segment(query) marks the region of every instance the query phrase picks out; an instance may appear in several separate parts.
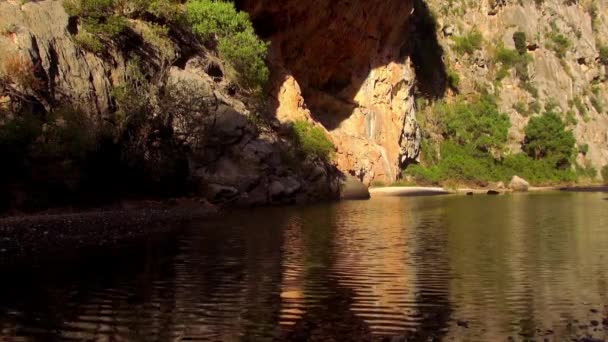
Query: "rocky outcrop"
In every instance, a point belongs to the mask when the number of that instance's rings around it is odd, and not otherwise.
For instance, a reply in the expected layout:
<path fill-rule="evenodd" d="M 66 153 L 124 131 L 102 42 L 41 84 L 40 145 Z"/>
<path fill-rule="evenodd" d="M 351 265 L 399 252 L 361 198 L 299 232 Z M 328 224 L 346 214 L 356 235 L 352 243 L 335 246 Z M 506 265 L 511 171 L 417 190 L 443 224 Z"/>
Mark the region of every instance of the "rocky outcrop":
<path fill-rule="evenodd" d="M 342 180 L 340 187 L 340 198 L 346 200 L 365 200 L 371 197 L 370 193 L 368 189 L 360 180 L 353 176 L 349 175 Z"/>
<path fill-rule="evenodd" d="M 525 180 L 517 176 L 513 176 L 509 184 L 509 189 L 520 192 L 527 192 L 530 186 L 528 182 Z"/>
<path fill-rule="evenodd" d="M 85 53 L 74 43 L 69 31 L 74 30 L 60 2 L 54 1 L 46 1 L 28 2 L 22 5 L 20 1 L 2 1 L 0 5 L 0 27 L 11 27 L 11 32 L 6 32 L 0 35 L 0 62 L 23 58 L 25 63 L 33 68 L 45 91 L 36 93 L 38 100 L 48 109 L 54 105 L 64 103 L 83 103 L 82 108 L 93 114 L 109 113 L 113 106 L 112 94 L 113 86 L 124 78 L 125 60 L 121 54 L 113 53 L 105 60 L 92 54 Z M 10 72 L 5 64 L 0 68 L 4 74 Z"/>
<path fill-rule="evenodd" d="M 129 52 L 125 52 L 123 46 L 109 45 L 103 55 L 90 53 L 78 46 L 72 36 L 78 28 L 68 19 L 61 2 L 47 0 L 22 4 L 16 1 L 0 2 L 0 25 L 14 28 L 13 32 L 0 35 L 0 60 L 5 61 L 11 56 L 16 56 L 21 63 L 35 67 L 36 79 L 43 82 L 34 89 L 26 89 L 20 84 L 10 84 L 23 94 L 31 94 L 47 111 L 62 104 L 72 104 L 81 108 L 99 123 L 106 119 L 111 121 L 115 110 L 114 88 L 125 83 L 129 57 L 145 53 L 141 59 L 146 72 L 156 78 L 163 78 L 168 85 L 186 85 L 195 91 L 185 95 L 192 95 L 204 102 L 205 113 L 188 112 L 182 120 L 174 120 L 172 130 L 176 136 L 185 137 L 180 141 L 190 150 L 189 161 L 191 190 L 194 195 L 204 197 L 214 204 L 226 204 L 243 206 L 300 203 L 338 198 L 341 173 L 331 164 L 320 159 L 310 158 L 294 161 L 297 152 L 289 135 L 282 132 L 282 125 L 272 120 L 263 124 L 256 122 L 257 112 L 233 91 L 231 83 L 223 77 L 225 70 L 222 62 L 186 32 L 172 40 L 173 48 L 178 53 L 174 67 L 159 64 L 161 52 L 137 34 L 139 24 L 135 19 L 129 22 Z M 162 115 L 163 104 L 151 104 L 160 108 L 159 113 L 151 112 L 149 116 Z M 149 101 L 156 101 L 151 95 Z"/>
<path fill-rule="evenodd" d="M 246 0 L 237 2 L 242 8 L 250 13 L 259 34 L 271 41 L 270 56 L 275 98 L 273 113 L 280 121 L 307 120 L 318 123 L 329 132 L 337 148 L 336 161 L 339 169 L 358 178 L 368 185 L 375 180 L 392 181 L 397 178 L 403 165 L 417 158 L 421 135 L 415 120 L 414 102 L 412 94 L 415 76 L 410 60 L 405 53 L 408 40 L 410 18 L 414 9 L 414 1 L 391 0 L 387 1 L 335 1 L 331 0 L 299 1 Z"/>

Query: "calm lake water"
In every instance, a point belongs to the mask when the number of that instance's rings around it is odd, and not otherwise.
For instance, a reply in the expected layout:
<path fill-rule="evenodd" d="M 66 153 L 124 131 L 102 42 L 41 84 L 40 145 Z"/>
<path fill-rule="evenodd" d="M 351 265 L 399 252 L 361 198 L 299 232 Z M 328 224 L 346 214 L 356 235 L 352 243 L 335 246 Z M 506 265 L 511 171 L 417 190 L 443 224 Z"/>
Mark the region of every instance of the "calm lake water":
<path fill-rule="evenodd" d="M 3 273 L 0 288 L 0 341 L 25 340 L 111 340 L 160 341 L 173 340 L 252 341 L 277 340 L 319 341 L 381 340 L 448 341 L 567 340 L 588 337 L 602 340 L 608 337 L 608 194 L 596 193 L 547 193 L 498 196 L 391 197 L 298 208 L 259 209 L 232 213 L 220 219 L 178 227 L 179 233 L 154 237 L 146 241 L 52 266 L 46 265 L 16 273 Z"/>

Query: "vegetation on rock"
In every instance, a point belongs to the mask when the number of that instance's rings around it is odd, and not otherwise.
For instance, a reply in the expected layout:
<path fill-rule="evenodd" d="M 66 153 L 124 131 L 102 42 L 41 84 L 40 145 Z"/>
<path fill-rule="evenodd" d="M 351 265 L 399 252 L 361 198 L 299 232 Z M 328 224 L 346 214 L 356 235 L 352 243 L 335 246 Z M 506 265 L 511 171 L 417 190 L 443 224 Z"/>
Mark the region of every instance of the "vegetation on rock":
<path fill-rule="evenodd" d="M 330 159 L 335 149 L 333 144 L 323 129 L 314 125 L 307 121 L 299 120 L 293 123 L 293 129 L 298 146 L 305 155 L 328 160 Z"/>
<path fill-rule="evenodd" d="M 228 2 L 207 0 L 192 0 L 187 5 L 188 18 L 195 32 L 200 35 L 203 39 L 216 41 L 220 56 L 228 62 L 237 73 L 237 79 L 244 87 L 253 88 L 259 87 L 267 81 L 269 74 L 265 61 L 268 45 L 255 34 L 252 24 L 247 13 L 237 11 L 232 3 Z"/>
<path fill-rule="evenodd" d="M 575 150 L 575 139 L 571 131 L 567 130 L 565 125 L 561 118 L 554 112 L 548 112 L 543 115 L 531 118 L 525 130 L 525 139 L 522 146 L 523 151 L 530 157 L 536 160 L 545 160 L 556 168 L 561 169 L 566 169 L 570 167 Z"/>
<path fill-rule="evenodd" d="M 553 112 L 531 119 L 532 124 L 527 131 L 524 150 L 540 151 L 532 156 L 523 153 L 505 154 L 508 130 L 510 125 L 507 115 L 499 111 L 494 97 L 486 94 L 472 99 L 459 98 L 452 103 L 441 102 L 424 110 L 423 128 L 441 132 L 440 138 L 425 135 L 429 141 L 422 145 L 422 163 L 409 166 L 404 173 L 421 183 L 439 184 L 450 182 L 484 185 L 491 181 L 508 181 L 516 174 L 536 184 L 542 184 L 558 182 L 571 182 L 576 180 L 577 174 L 569 167 L 574 151 L 574 139 L 563 123 Z"/>

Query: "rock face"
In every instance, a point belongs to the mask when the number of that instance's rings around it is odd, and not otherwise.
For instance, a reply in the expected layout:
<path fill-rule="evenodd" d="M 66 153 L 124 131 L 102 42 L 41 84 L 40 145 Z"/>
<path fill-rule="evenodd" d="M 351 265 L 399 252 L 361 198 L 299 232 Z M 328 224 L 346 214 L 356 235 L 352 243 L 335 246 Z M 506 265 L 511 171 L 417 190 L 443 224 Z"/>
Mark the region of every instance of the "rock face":
<path fill-rule="evenodd" d="M 145 51 L 145 57 L 139 56 L 150 74 L 159 75 L 161 70 L 166 71 L 166 83 L 171 84 L 185 84 L 196 90 L 198 96 L 205 100 L 207 111 L 204 116 L 192 118 L 191 122 L 175 122 L 172 128 L 177 135 L 188 132 L 206 132 L 203 144 L 184 141 L 192 151 L 189 160 L 190 176 L 194 194 L 205 197 L 214 204 L 227 204 L 243 206 L 298 203 L 338 198 L 341 173 L 331 164 L 319 159 L 310 158 L 290 162 L 285 156 L 295 155 L 293 143 L 274 124 L 264 128 L 254 123 L 253 110 L 230 89 L 230 82 L 222 77 L 225 71 L 222 62 L 205 49 L 195 38 L 185 33 L 172 42 L 180 61 L 179 65 L 162 69 L 159 60 L 160 52 L 137 34 L 138 20 L 129 20 L 133 43 L 128 53 L 138 54 L 140 48 Z M 0 35 L 0 62 L 15 56 L 25 64 L 33 66 L 38 79 L 43 81 L 35 92 L 30 89 L 18 89 L 25 94 L 31 94 L 47 110 L 62 104 L 76 104 L 100 122 L 106 116 L 110 118 L 115 110 L 114 87 L 125 84 L 128 55 L 118 46 L 109 45 L 102 57 L 86 51 L 74 43 L 72 25 L 60 1 L 46 0 L 22 4 L 17 1 L 0 1 L 0 27 L 14 27 L 13 33 Z M 207 126 L 212 126 L 212 130 L 203 130 Z"/>
<path fill-rule="evenodd" d="M 513 176 L 509 184 L 509 189 L 520 192 L 527 192 L 529 188 L 529 183 L 525 180 L 517 176 Z"/>
<path fill-rule="evenodd" d="M 31 64 L 39 78 L 45 83 L 46 93 L 37 95 L 46 108 L 61 103 L 84 103 L 83 108 L 93 114 L 108 113 L 113 105 L 112 96 L 113 84 L 124 77 L 125 62 L 121 54 L 111 54 L 111 64 L 92 54 L 84 53 L 73 41 L 69 32 L 71 28 L 67 16 L 60 2 L 48 1 L 30 2 L 22 5 L 17 1 L 2 1 L 0 5 L 0 27 L 13 27 L 13 33 L 0 35 L 0 60 L 5 61 L 14 58 L 26 58 L 31 60 Z"/>
<path fill-rule="evenodd" d="M 280 121 L 307 120 L 318 123 L 329 132 L 337 148 L 336 161 L 339 169 L 358 178 L 368 185 L 374 180 L 391 181 L 396 179 L 403 165 L 418 158 L 421 134 L 415 120 L 414 101 L 412 94 L 415 76 L 410 59 L 405 54 L 414 2 L 401 0 L 347 1 L 324 0 L 302 1 L 243 0 L 238 2 L 241 8 L 249 12 L 260 35 L 271 41 L 270 58 L 275 96 L 274 113 Z"/>
<path fill-rule="evenodd" d="M 442 44 L 445 51 L 445 60 L 450 64 L 452 71 L 460 76 L 460 94 L 476 93 L 480 87 L 497 93 L 501 110 L 509 115 L 512 125 L 509 134 L 509 147 L 514 152 L 518 152 L 524 137 L 524 129 L 531 116 L 551 107 L 561 115 L 573 131 L 579 146 L 588 144 L 588 152 L 579 154 L 576 161 L 582 166 L 593 166 L 598 170 L 608 163 L 608 82 L 607 65 L 600 59 L 600 48 L 608 45 L 608 3 L 604 1 L 564 1 L 556 0 L 534 1 L 480 1 L 471 3 L 428 0 L 429 6 L 437 13 L 443 13 L 438 18 L 438 24 L 443 33 Z M 530 61 L 527 66 L 528 81 L 523 81 L 514 67 L 502 81 L 496 82 L 496 76 L 502 65 L 496 58 L 496 47 L 502 45 L 509 49 L 515 49 L 514 32 L 524 32 L 526 39 L 525 44 Z M 460 54 L 454 48 L 454 38 L 464 36 L 476 29 L 483 35 L 484 45 L 472 55 Z M 563 54 L 556 52 L 556 45 L 560 40 L 565 44 Z"/>
<path fill-rule="evenodd" d="M 349 175 L 342 180 L 340 187 L 340 198 L 344 200 L 363 200 L 368 199 L 371 197 L 370 193 L 368 189 L 360 180 L 353 176 Z"/>

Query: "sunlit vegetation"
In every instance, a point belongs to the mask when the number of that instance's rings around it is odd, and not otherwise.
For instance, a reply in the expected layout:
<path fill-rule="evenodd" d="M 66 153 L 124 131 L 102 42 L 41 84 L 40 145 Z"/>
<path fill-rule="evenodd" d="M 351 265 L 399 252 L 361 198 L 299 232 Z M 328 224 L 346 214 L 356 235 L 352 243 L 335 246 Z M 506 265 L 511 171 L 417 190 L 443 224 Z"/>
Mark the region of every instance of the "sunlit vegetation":
<path fill-rule="evenodd" d="M 318 127 L 307 121 L 299 120 L 293 123 L 293 129 L 298 147 L 306 156 L 310 156 L 316 158 L 320 158 L 325 160 L 329 160 L 335 151 L 335 148 L 332 142 L 322 128 Z"/>
<path fill-rule="evenodd" d="M 245 87 L 254 88 L 263 85 L 267 80 L 269 73 L 265 60 L 268 45 L 255 34 L 252 24 L 247 13 L 237 11 L 231 2 L 227 2 L 207 0 L 192 0 L 187 5 L 187 11 L 189 20 L 195 32 L 200 35 L 203 39 L 216 41 L 218 50 L 222 58 L 226 60 L 235 71 L 237 80 Z"/>
<path fill-rule="evenodd" d="M 408 166 L 404 173 L 418 182 L 432 184 L 441 184 L 449 182 L 484 185 L 492 181 L 507 181 L 515 174 L 527 179 L 535 184 L 566 182 L 574 182 L 577 178 L 577 172 L 570 167 L 575 150 L 575 142 L 571 132 L 567 131 L 564 124 L 556 114 L 550 112 L 531 118 L 531 125 L 527 127 L 525 140 L 522 146 L 525 153 L 509 154 L 505 152 L 507 133 L 510 123 L 507 116 L 499 111 L 494 98 L 489 95 L 483 95 L 473 99 L 458 98 L 454 103 L 441 102 L 432 107 L 427 108 L 423 115 L 430 115 L 441 119 L 426 118 L 423 122 L 436 122 L 434 130 L 440 131 L 441 139 L 428 139 L 422 146 L 422 164 Z"/>
<path fill-rule="evenodd" d="M 467 54 L 471 55 L 476 51 L 482 49 L 483 40 L 483 36 L 481 32 L 475 29 L 461 36 L 454 37 L 454 50 L 460 54 Z"/>
<path fill-rule="evenodd" d="M 74 37 L 74 41 L 85 50 L 98 54 L 106 53 L 108 45 L 118 41 L 125 36 L 126 30 L 134 30 L 140 33 L 145 42 L 154 46 L 164 60 L 172 61 L 176 56 L 169 34 L 170 27 L 194 31 L 210 47 L 216 49 L 220 56 L 227 64 L 231 78 L 244 88 L 254 90 L 261 88 L 268 78 L 269 72 L 265 62 L 267 51 L 267 43 L 261 40 L 255 33 L 251 22 L 247 13 L 236 10 L 232 1 L 192 0 L 184 4 L 179 0 L 68 0 L 63 3 L 66 11 L 72 18 L 77 18 L 80 29 Z"/>

